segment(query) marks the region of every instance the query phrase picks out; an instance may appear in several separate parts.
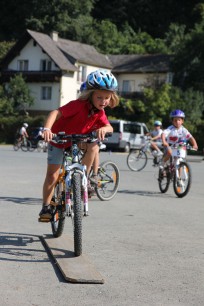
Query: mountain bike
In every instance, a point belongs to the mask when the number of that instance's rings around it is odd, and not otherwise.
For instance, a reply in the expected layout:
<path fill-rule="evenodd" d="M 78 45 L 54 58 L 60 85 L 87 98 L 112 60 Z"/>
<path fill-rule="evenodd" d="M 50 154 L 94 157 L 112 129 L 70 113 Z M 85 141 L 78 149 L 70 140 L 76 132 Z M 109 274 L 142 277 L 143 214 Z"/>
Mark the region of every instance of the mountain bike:
<path fill-rule="evenodd" d="M 157 151 L 151 148 L 151 138 L 147 138 L 145 141 L 144 145 L 139 149 L 137 149 L 131 150 L 127 157 L 126 163 L 130 170 L 135 171 L 140 171 L 144 169 L 147 164 L 148 158 L 148 153 L 152 155 L 153 157 L 153 166 L 157 166 L 161 163 L 162 157 L 163 156 L 157 156 Z M 163 149 L 161 148 L 160 148 L 161 150 Z"/>
<path fill-rule="evenodd" d="M 25 152 L 28 151 L 32 151 L 35 149 L 32 146 L 32 144 L 30 140 L 29 140 L 25 137 L 21 138 L 23 139 L 15 139 L 13 146 L 14 151 L 16 151 L 20 149 Z"/>
<path fill-rule="evenodd" d="M 186 161 L 185 159 L 186 157 L 187 149 L 194 150 L 189 144 L 183 143 L 178 143 L 180 144 L 172 145 L 171 147 L 172 151 L 172 155 L 167 163 L 163 168 L 164 169 L 159 169 L 159 173 L 158 178 L 159 188 L 162 193 L 166 193 L 168 191 L 170 183 L 173 182 L 173 188 L 176 195 L 180 198 L 184 197 L 189 191 L 191 186 L 192 180 L 192 172 L 190 166 Z"/>
<path fill-rule="evenodd" d="M 63 143 L 71 140 L 71 146 L 68 152 L 64 150 L 63 162 L 58 179 L 54 189 L 54 194 L 51 203 L 51 209 L 52 213 L 51 224 L 52 232 L 54 237 L 58 237 L 62 235 L 65 222 L 65 217 L 71 217 L 74 231 L 74 250 L 75 256 L 80 256 L 82 253 L 82 218 L 88 216 L 88 179 L 86 173 L 86 166 L 81 164 L 82 153 L 77 144 L 82 141 L 90 141 L 96 138 L 95 134 L 80 134 L 66 135 L 63 133 L 59 133 L 55 139 L 56 143 Z M 108 171 L 108 162 L 104 162 L 100 167 L 100 179 L 96 190 L 101 190 L 96 194 L 102 198 L 100 199 L 106 200 L 112 198 L 117 191 L 119 180 L 119 176 L 116 177 Z M 113 184 L 111 196 L 110 191 L 106 186 L 109 184 Z M 115 174 L 115 167 L 113 171 Z M 105 196 L 107 192 L 108 196 Z"/>
<path fill-rule="evenodd" d="M 89 193 L 89 198 L 90 198 L 95 195 L 102 201 L 108 201 L 112 199 L 115 195 L 117 192 L 119 185 L 120 175 L 118 166 L 112 161 L 104 161 L 99 165 L 97 175 L 98 183 L 96 184 L 90 181 L 90 185 L 93 192 Z M 106 149 L 106 145 L 101 142 L 98 142 L 99 148 L 100 151 Z M 84 151 L 80 149 L 79 152 L 79 162 L 81 163 L 84 153 Z M 67 151 L 63 153 L 66 154 L 67 158 L 71 159 L 71 157 L 69 157 L 70 151 Z M 90 175 L 89 176 L 91 177 L 93 173 L 93 166 L 90 171 Z M 106 136 L 109 137 L 110 133 L 107 133 Z"/>

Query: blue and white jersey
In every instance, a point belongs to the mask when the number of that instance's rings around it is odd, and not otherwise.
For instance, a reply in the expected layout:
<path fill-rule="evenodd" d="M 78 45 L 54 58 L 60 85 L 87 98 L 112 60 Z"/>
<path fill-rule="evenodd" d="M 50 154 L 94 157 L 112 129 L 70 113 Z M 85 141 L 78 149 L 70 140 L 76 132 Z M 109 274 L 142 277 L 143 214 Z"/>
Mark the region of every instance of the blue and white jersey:
<path fill-rule="evenodd" d="M 180 128 L 176 128 L 173 124 L 163 131 L 164 135 L 165 133 L 166 140 L 169 144 L 173 144 L 181 142 L 187 142 L 192 136 L 188 130 L 185 127 L 181 126 Z"/>

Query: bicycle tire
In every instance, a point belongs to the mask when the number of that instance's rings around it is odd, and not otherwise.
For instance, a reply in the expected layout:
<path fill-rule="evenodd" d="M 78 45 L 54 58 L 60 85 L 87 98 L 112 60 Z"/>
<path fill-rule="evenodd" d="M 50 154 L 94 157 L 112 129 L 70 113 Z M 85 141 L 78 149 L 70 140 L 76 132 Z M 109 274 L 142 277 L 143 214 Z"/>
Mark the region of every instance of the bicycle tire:
<path fill-rule="evenodd" d="M 35 148 L 32 144 L 32 142 L 28 140 L 27 143 L 28 151 L 32 152 L 36 149 Z"/>
<path fill-rule="evenodd" d="M 148 160 L 146 152 L 143 151 L 139 149 L 140 150 L 133 150 L 128 154 L 127 159 L 127 164 L 130 170 L 133 171 L 140 171 L 145 168 L 146 164 L 147 164 L 147 160 Z"/>
<path fill-rule="evenodd" d="M 54 201 L 56 205 L 57 206 L 51 205 L 52 216 L 53 216 L 51 220 L 51 225 L 53 236 L 56 237 L 56 238 L 61 236 L 63 232 L 64 228 L 65 220 L 65 213 L 64 194 L 65 194 L 64 187 L 60 189 L 60 184 L 62 184 L 58 182 L 55 187 L 54 190 L 54 194 L 52 199 L 53 203 Z"/>
<path fill-rule="evenodd" d="M 192 180 L 191 168 L 187 162 L 181 162 L 178 167 L 178 172 L 179 170 L 181 181 L 180 179 L 180 184 L 179 186 L 179 181 L 176 176 L 176 172 L 174 175 L 173 186 L 175 194 L 180 198 L 186 196 L 190 189 Z"/>
<path fill-rule="evenodd" d="M 26 143 L 23 141 L 20 146 L 20 147 L 23 152 L 27 152 L 28 150 L 27 141 Z"/>
<path fill-rule="evenodd" d="M 110 161 L 106 161 L 102 163 L 101 162 L 98 173 L 98 184 L 95 189 L 97 197 L 102 201 L 106 201 L 110 200 L 114 197 L 118 190 L 119 183 L 120 177 L 119 170 L 117 166 L 114 162 Z"/>
<path fill-rule="evenodd" d="M 80 256 L 82 253 L 82 206 L 81 187 L 81 174 L 76 172 L 73 175 L 72 181 L 73 187 L 73 210 L 74 214 L 73 216 L 74 236 L 74 250 L 75 256 Z"/>
<path fill-rule="evenodd" d="M 164 169 L 159 169 L 159 176 L 158 178 L 159 188 L 162 193 L 166 193 L 168 191 L 170 183 L 170 175 L 169 168 L 167 167 Z"/>
<path fill-rule="evenodd" d="M 19 142 L 20 141 L 16 140 L 13 145 L 13 147 L 14 151 L 18 151 L 20 147 Z"/>

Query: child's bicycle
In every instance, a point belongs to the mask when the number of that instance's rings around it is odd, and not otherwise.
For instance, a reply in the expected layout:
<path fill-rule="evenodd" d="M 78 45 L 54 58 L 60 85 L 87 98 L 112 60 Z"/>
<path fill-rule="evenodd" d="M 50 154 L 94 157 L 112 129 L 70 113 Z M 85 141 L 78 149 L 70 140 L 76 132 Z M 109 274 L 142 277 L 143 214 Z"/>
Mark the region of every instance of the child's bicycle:
<path fill-rule="evenodd" d="M 192 178 L 192 172 L 189 164 L 185 161 L 187 149 L 194 150 L 189 144 L 183 143 L 179 143 L 171 146 L 172 151 L 172 155 L 170 159 L 163 169 L 159 169 L 159 174 L 158 178 L 159 188 L 162 193 L 166 193 L 169 187 L 171 181 L 172 183 L 173 181 L 173 188 L 176 195 L 180 198 L 186 196 L 189 191 L 191 186 Z"/>
<path fill-rule="evenodd" d="M 52 213 L 51 224 L 52 232 L 54 237 L 58 237 L 62 235 L 65 222 L 65 217 L 71 217 L 74 231 L 74 248 L 75 256 L 80 256 L 82 253 L 82 222 L 83 216 L 88 216 L 88 180 L 86 174 L 86 167 L 80 163 L 81 155 L 81 151 L 77 144 L 82 141 L 90 141 L 96 138 L 94 134 L 66 135 L 63 133 L 59 133 L 55 139 L 56 143 L 61 143 L 71 141 L 71 147 L 69 153 L 64 150 L 64 155 L 63 162 L 57 183 L 55 185 L 53 198 L 51 202 L 51 209 Z M 97 195 L 106 200 L 112 198 L 117 191 L 119 182 L 119 173 L 117 167 L 112 167 L 112 173 L 108 172 L 109 166 L 111 162 L 106 162 L 100 166 L 99 173 L 99 182 L 96 188 Z M 107 185 L 111 185 L 112 197 L 110 195 L 110 190 Z M 106 191 L 108 195 L 106 197 Z"/>
<path fill-rule="evenodd" d="M 32 144 L 30 140 L 28 140 L 24 135 L 22 139 L 16 138 L 14 142 L 13 147 L 14 151 L 18 151 L 20 149 L 25 152 L 29 151 L 33 151 L 35 149 L 32 146 Z"/>
<path fill-rule="evenodd" d="M 162 156 L 157 156 L 157 152 L 155 152 L 155 150 L 151 148 L 151 138 L 148 137 L 145 141 L 144 145 L 139 149 L 137 149 L 131 150 L 127 157 L 127 164 L 130 170 L 135 171 L 140 171 L 144 169 L 147 164 L 148 158 L 148 153 L 150 153 L 153 157 L 153 166 L 158 166 L 160 163 L 162 159 Z"/>

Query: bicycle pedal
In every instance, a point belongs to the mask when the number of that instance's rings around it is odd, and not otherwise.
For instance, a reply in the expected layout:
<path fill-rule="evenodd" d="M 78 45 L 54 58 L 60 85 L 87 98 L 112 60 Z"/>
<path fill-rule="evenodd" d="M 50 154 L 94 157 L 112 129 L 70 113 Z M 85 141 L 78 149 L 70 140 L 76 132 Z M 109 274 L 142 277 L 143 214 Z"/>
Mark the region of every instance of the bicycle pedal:
<path fill-rule="evenodd" d="M 38 222 L 40 222 L 47 223 L 51 221 L 51 219 L 46 218 L 42 219 L 44 218 L 38 218 Z"/>

